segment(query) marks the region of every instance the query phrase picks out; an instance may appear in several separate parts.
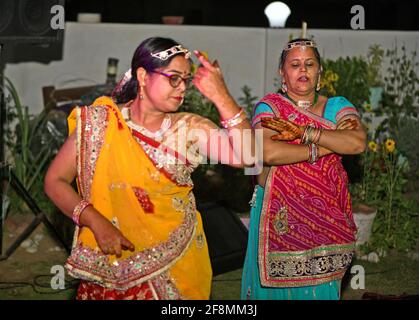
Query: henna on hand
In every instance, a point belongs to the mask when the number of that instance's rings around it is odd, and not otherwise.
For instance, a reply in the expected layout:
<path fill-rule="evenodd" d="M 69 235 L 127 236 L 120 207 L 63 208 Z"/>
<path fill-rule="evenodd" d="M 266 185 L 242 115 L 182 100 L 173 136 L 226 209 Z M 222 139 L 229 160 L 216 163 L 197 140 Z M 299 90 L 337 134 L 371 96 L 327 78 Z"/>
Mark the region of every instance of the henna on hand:
<path fill-rule="evenodd" d="M 272 140 L 279 140 L 292 141 L 301 138 L 304 131 L 304 127 L 300 126 L 289 121 L 274 117 L 274 118 L 265 117 L 261 119 L 262 128 L 263 127 L 273 130 L 280 133 L 271 137 Z"/>

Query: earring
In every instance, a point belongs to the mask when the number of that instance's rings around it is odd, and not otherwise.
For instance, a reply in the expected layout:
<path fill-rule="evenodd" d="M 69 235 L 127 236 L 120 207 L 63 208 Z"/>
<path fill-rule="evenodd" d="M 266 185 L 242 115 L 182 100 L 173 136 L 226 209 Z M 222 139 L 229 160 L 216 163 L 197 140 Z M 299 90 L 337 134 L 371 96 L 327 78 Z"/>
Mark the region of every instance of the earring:
<path fill-rule="evenodd" d="M 144 98 L 143 94 L 142 93 L 143 89 L 143 85 L 140 85 L 139 96 L 140 100 L 143 100 Z"/>
<path fill-rule="evenodd" d="M 321 78 L 319 74 L 317 85 L 316 87 L 316 91 L 320 91 L 321 87 Z"/>
<path fill-rule="evenodd" d="M 281 87 L 281 91 L 284 93 L 288 92 L 287 91 L 287 87 L 285 81 L 283 81 Z"/>

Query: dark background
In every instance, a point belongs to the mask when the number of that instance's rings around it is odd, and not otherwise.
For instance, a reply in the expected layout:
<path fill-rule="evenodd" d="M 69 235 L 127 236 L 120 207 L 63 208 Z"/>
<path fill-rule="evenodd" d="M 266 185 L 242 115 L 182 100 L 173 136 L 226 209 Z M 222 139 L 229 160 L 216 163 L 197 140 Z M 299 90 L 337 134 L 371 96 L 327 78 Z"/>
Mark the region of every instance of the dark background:
<path fill-rule="evenodd" d="M 78 12 L 95 12 L 102 13 L 102 22 L 138 23 L 157 24 L 162 23 L 161 17 L 167 15 L 184 15 L 184 24 L 191 25 L 233 26 L 254 27 L 270 27 L 264 12 L 265 7 L 273 1 L 257 0 L 246 1 L 228 0 L 66 0 L 66 21 L 76 21 Z M 365 10 L 365 28 L 372 30 L 419 30 L 419 1 L 409 0 L 366 0 L 283 0 L 291 8 L 291 14 L 287 20 L 286 27 L 291 28 L 300 28 L 302 20 L 307 21 L 309 28 L 350 29 L 350 23 L 352 16 L 350 10 L 353 5 L 362 5 Z"/>

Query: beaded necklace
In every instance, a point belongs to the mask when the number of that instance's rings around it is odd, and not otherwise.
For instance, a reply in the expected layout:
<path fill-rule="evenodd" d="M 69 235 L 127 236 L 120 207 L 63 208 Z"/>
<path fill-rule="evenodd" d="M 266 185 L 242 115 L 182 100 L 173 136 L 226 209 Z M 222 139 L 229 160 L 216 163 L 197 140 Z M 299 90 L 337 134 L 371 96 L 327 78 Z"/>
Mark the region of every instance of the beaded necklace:
<path fill-rule="evenodd" d="M 121 111 L 122 115 L 128 126 L 130 128 L 144 135 L 157 141 L 162 141 L 163 137 L 166 132 L 171 126 L 171 119 L 169 115 L 167 114 L 162 122 L 162 123 L 159 130 L 152 132 L 144 127 L 135 123 L 131 120 L 130 113 L 130 108 L 126 107 L 124 107 Z"/>

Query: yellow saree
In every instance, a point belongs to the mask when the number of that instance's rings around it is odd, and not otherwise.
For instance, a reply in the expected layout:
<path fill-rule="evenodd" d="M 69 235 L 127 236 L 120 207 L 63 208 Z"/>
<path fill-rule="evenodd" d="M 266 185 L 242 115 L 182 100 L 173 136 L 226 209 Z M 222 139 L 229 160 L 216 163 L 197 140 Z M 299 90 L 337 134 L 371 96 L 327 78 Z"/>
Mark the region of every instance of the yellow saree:
<path fill-rule="evenodd" d="M 67 271 L 74 277 L 95 283 L 106 288 L 125 290 L 147 282 L 155 299 L 209 299 L 212 274 L 207 246 L 200 215 L 196 209 L 190 174 L 194 168 L 185 164 L 176 164 L 175 170 L 167 165 L 165 156 L 160 152 L 163 145 L 156 147 L 135 137 L 125 122 L 119 109 L 109 97 L 101 97 L 96 100 L 92 106 L 75 108 L 68 119 L 70 133 L 76 130 L 77 138 L 77 172 L 79 192 L 83 198 L 91 202 L 95 208 L 118 228 L 135 246 L 135 252 L 123 251 L 122 257 L 104 255 L 98 247 L 93 234 L 89 228 L 77 228 L 75 235 L 71 254 L 66 263 Z"/>

